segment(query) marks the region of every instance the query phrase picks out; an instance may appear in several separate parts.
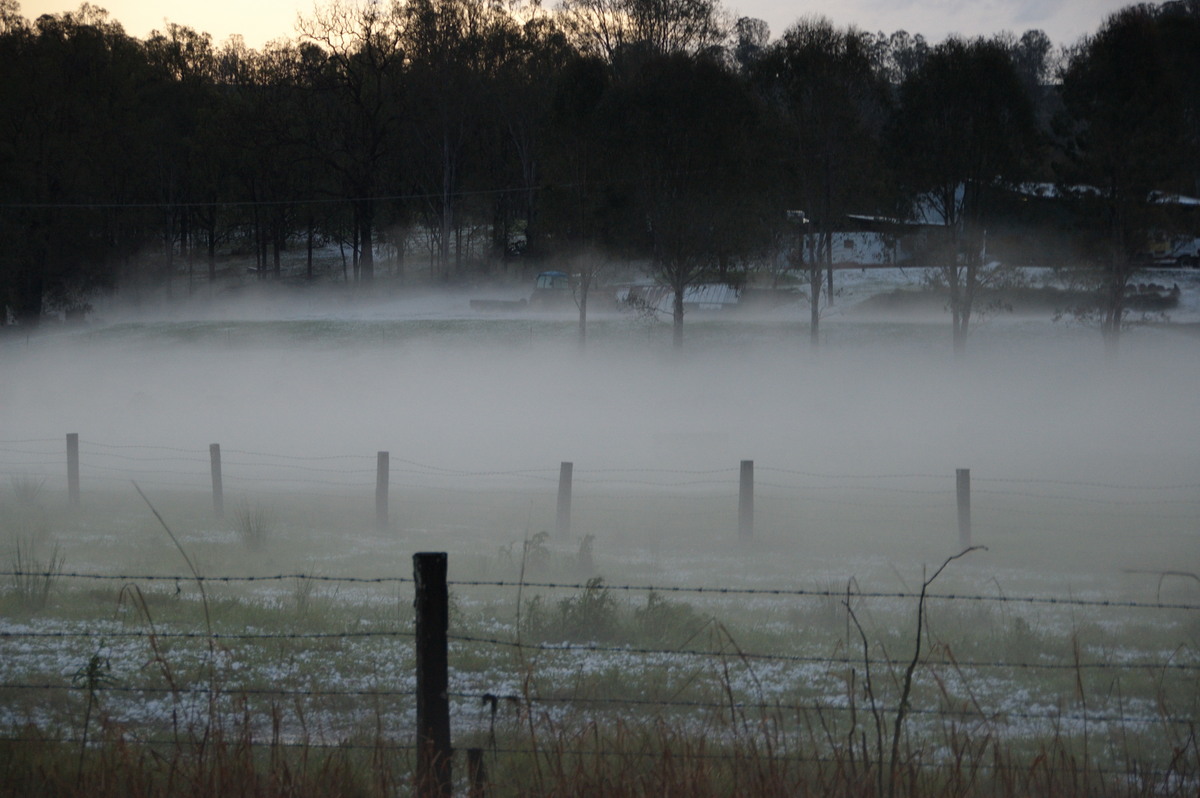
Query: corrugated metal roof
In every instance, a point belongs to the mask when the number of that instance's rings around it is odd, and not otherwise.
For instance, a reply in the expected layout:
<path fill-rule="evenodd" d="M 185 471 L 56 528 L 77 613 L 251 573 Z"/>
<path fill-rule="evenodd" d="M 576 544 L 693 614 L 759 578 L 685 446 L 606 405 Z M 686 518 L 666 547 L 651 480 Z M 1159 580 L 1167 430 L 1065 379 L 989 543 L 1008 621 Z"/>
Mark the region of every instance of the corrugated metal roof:
<path fill-rule="evenodd" d="M 683 300 L 686 309 L 713 310 L 735 307 L 739 300 L 739 290 L 728 285 L 716 283 L 706 283 L 687 287 L 684 292 Z M 660 285 L 636 285 L 618 292 L 618 301 L 635 301 L 660 313 L 669 314 L 673 313 L 674 291 L 668 287 Z"/>
<path fill-rule="evenodd" d="M 685 306 L 693 305 L 703 310 L 714 310 L 729 306 L 735 306 L 738 302 L 738 290 L 732 287 L 724 284 L 702 284 L 687 287 L 683 298 Z"/>

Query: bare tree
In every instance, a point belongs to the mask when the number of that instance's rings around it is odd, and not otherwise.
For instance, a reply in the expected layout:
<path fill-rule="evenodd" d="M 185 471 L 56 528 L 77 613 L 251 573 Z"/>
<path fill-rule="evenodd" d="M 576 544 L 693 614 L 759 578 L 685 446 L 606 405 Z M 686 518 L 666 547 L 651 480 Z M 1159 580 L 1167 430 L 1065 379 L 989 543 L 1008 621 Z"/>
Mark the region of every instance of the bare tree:
<path fill-rule="evenodd" d="M 562 0 L 558 11 L 564 28 L 583 53 L 601 56 L 612 64 L 626 51 L 637 50 L 650 54 L 684 53 L 699 54 L 724 43 L 729 33 L 729 26 L 723 18 L 718 0 Z"/>
<path fill-rule="evenodd" d="M 797 253 L 809 275 L 811 312 L 810 335 L 812 343 L 818 342 L 822 264 L 829 272 L 829 294 L 832 298 L 832 234 L 845 214 L 872 210 L 882 194 L 883 174 L 881 151 L 884 123 L 889 110 L 888 89 L 872 65 L 867 36 L 853 29 L 837 29 L 825 18 L 811 18 L 796 23 L 758 60 L 753 71 L 756 85 L 780 121 L 786 166 L 786 193 L 792 209 L 804 211 L 806 221 L 799 240 L 802 251 L 807 243 L 813 244 L 809 257 Z"/>
<path fill-rule="evenodd" d="M 617 83 L 607 104 L 604 125 L 610 132 L 609 155 L 620 159 L 626 232 L 637 236 L 642 255 L 650 255 L 650 273 L 673 293 L 673 339 L 676 349 L 683 345 L 684 296 L 689 287 L 707 279 L 719 279 L 722 262 L 761 242 L 763 160 L 758 151 L 761 115 L 747 86 L 722 63 L 710 58 L 676 54 L 648 60 L 631 80 Z"/>
<path fill-rule="evenodd" d="M 955 356 L 964 355 L 976 295 L 988 274 L 985 219 L 992 197 L 1003 183 L 1021 178 L 1038 144 L 1031 102 L 1004 45 L 993 40 L 950 38 L 933 50 L 920 67 L 901 85 L 900 104 L 894 135 L 893 157 L 915 205 L 940 222 L 944 234 L 932 249 L 936 271 L 948 290 Z"/>
<path fill-rule="evenodd" d="M 327 5 L 314 9 L 313 15 L 299 19 L 298 26 L 302 39 L 316 44 L 327 53 L 337 94 L 343 106 L 336 147 L 329 155 L 332 167 L 342 175 L 347 195 L 353 203 L 355 236 L 360 278 L 369 282 L 374 276 L 373 248 L 379 181 L 384 173 L 383 164 L 388 155 L 388 142 L 398 121 L 397 89 L 395 84 L 403 67 L 405 19 L 398 4 L 386 5 L 378 0 L 364 4 L 353 3 L 348 0 L 331 0 Z"/>
<path fill-rule="evenodd" d="M 578 336 L 581 349 L 587 345 L 587 322 L 589 303 L 592 297 L 592 291 L 611 265 L 611 261 L 601 252 L 593 250 L 577 253 L 570 259 L 571 279 L 573 294 L 579 312 L 578 321 Z"/>
<path fill-rule="evenodd" d="M 1163 193 L 1192 192 L 1200 175 L 1200 135 L 1195 124 L 1200 105 L 1195 76 L 1200 64 L 1200 16 L 1194 5 L 1170 4 L 1162 6 L 1132 6 L 1112 16 L 1073 52 L 1063 73 L 1063 99 L 1069 118 L 1067 179 L 1094 189 L 1075 192 L 1085 224 L 1089 222 L 1107 250 L 1097 254 L 1095 271 L 1101 290 L 1101 331 L 1108 354 L 1116 354 L 1127 310 L 1126 291 L 1131 279 L 1141 265 L 1138 258 L 1154 231 L 1171 228 L 1170 205 L 1155 200 Z"/>

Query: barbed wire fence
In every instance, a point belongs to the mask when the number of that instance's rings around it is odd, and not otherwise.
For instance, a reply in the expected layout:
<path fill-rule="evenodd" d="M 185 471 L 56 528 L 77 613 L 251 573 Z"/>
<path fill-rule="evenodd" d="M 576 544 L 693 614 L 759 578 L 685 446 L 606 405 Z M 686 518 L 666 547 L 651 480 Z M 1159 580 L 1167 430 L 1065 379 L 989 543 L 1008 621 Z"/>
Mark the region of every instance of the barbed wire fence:
<path fill-rule="evenodd" d="M 306 456 L 230 448 L 214 443 L 203 449 L 94 441 L 72 433 L 60 438 L 0 440 L 0 489 L 6 481 L 14 492 L 49 491 L 78 504 L 82 489 L 115 489 L 132 483 L 166 491 L 211 492 L 216 513 L 223 513 L 226 492 L 299 494 L 315 499 L 356 500 L 366 509 L 372 495 L 375 524 L 384 529 L 391 520 L 392 496 L 422 493 L 457 507 L 491 504 L 505 496 L 513 506 L 527 506 L 531 496 L 554 507 L 552 527 L 557 538 L 569 537 L 574 523 L 594 521 L 637 528 L 621 511 L 631 498 L 662 504 L 665 519 L 711 518 L 716 508 L 725 507 L 739 538 L 752 538 L 757 527 L 771 527 L 811 513 L 835 514 L 847 526 L 927 524 L 931 514 L 943 513 L 958 531 L 960 546 L 970 545 L 978 517 L 1019 516 L 1048 533 L 1071 530 L 1097 519 L 1127 518 L 1130 524 L 1153 522 L 1190 535 L 1200 511 L 1200 483 L 1123 483 L 981 475 L 960 467 L 952 473 L 829 473 L 766 465 L 745 459 L 737 466 L 716 469 L 586 468 L 565 460 L 558 467 L 500 468 L 452 468 L 393 456 L 389 453 Z"/>
<path fill-rule="evenodd" d="M 477 691 L 453 686 L 443 691 L 448 702 L 454 702 L 454 728 L 477 735 L 494 729 L 496 706 L 509 706 L 524 712 L 592 711 L 651 715 L 665 713 L 818 713 L 826 716 L 857 711 L 853 704 L 837 700 L 777 700 L 539 694 L 511 683 Z M 158 646 L 215 643 L 220 646 L 291 643 L 308 646 L 369 640 L 410 649 L 417 644 L 418 633 L 411 626 L 335 631 L 187 631 L 147 628 L 130 629 L 122 623 L 101 624 L 99 628 L 45 628 L 8 622 L 0 632 L 0 643 L 56 647 L 77 640 L 77 657 L 98 647 L 127 641 Z M 93 690 L 159 706 L 155 697 L 171 696 L 177 701 L 201 703 L 215 696 L 240 700 L 355 700 L 390 703 L 401 728 L 411 723 L 421 686 L 408 679 L 409 687 L 389 688 L 372 685 L 287 687 L 248 683 L 166 685 L 152 681 L 85 686 L 60 673 L 57 678 L 6 680 L 0 684 L 0 694 L 83 692 Z M 523 642 L 518 638 L 455 633 L 446 635 L 448 661 L 477 649 L 509 649 L 525 657 L 543 655 L 581 659 L 616 657 L 623 663 L 638 659 L 646 661 L 645 670 L 692 660 L 736 659 L 741 662 L 814 668 L 823 673 L 833 669 L 874 668 L 883 672 L 903 667 L 902 658 L 886 656 L 810 655 L 679 647 L 650 648 L 633 645 L 561 642 Z M 941 723 L 988 719 L 1003 726 L 1043 723 L 1047 728 L 1063 724 L 1111 725 L 1124 729 L 1161 725 L 1194 730 L 1197 717 L 1124 707 L 1118 712 L 1050 707 L 1028 709 L 967 707 L 943 704 L 912 707 L 911 714 Z M 1033 672 L 1039 674 L 1101 672 L 1116 678 L 1135 672 L 1178 673 L 1194 683 L 1200 671 L 1200 658 L 1103 659 L 1048 662 L 1043 659 L 997 658 L 974 660 L 943 655 L 924 659 L 923 669 L 973 673 Z M 1147 612 L 1174 611 L 1200 615 L 1200 603 L 1118 601 L 1044 596 L 927 594 L 930 601 L 1052 605 L 1067 608 L 1100 608 Z M 917 601 L 921 595 L 903 592 L 839 592 L 818 590 L 696 587 L 614 584 L 607 589 L 632 593 L 657 591 L 679 594 Z M 211 576 L 199 578 L 211 584 L 258 583 L 303 580 L 326 583 L 413 585 L 418 581 L 408 577 L 336 577 L 307 574 L 275 574 L 243 577 Z M 446 585 L 460 592 L 476 588 L 588 590 L 589 583 L 449 580 Z M 132 583 L 178 582 L 179 575 L 64 572 L 61 577 L 84 581 Z M 397 750 L 418 751 L 417 740 L 392 741 Z M 19 577 L 27 574 L 5 570 L 0 577 Z M 886 704 L 878 710 L 893 714 L 898 707 Z M 150 746 L 154 736 L 142 736 L 138 741 Z M 57 738 L 60 743 L 78 742 L 73 736 Z M 123 717 L 135 720 L 137 713 L 127 711 Z"/>
<path fill-rule="evenodd" d="M 964 511 L 964 474 L 831 474 L 743 463 L 727 469 L 580 469 L 564 462 L 558 468 L 454 469 L 394 458 L 389 455 L 296 456 L 210 446 L 208 450 L 95 442 L 70 435 L 64 439 L 0 440 L 0 474 L 13 494 L 51 492 L 74 504 L 88 501 L 88 490 L 133 482 L 165 490 L 213 493 L 214 511 L 221 513 L 224 489 L 232 485 L 357 501 L 368 507 L 373 496 L 376 525 L 388 525 L 390 495 L 407 490 L 431 491 L 464 503 L 487 496 L 539 492 L 555 510 L 555 537 L 569 536 L 572 520 L 614 516 L 632 493 L 646 495 L 690 516 L 712 516 L 714 505 L 728 506 L 730 539 L 754 536 L 756 520 L 818 504 L 850 512 L 858 522 L 943 511 L 965 545 L 971 543 L 971 514 L 996 508 L 1033 515 L 1049 530 L 1058 518 L 1129 513 L 1186 532 L 1200 513 L 1198 484 L 1116 484 L 1085 481 L 967 477 Z M 668 695 L 595 695 L 533 690 L 516 678 L 487 683 L 488 676 L 465 676 L 445 691 L 449 722 L 470 748 L 495 732 L 500 707 L 511 706 L 514 717 L 538 711 L 554 718 L 675 713 L 833 715 L 864 711 L 847 697 L 758 696 L 742 684 L 739 696 L 686 698 Z M 260 677 L 240 682 L 229 669 L 220 683 L 163 684 L 161 679 L 83 684 L 54 657 L 58 671 L 37 675 L 6 666 L 0 696 L 108 693 L 145 708 L 123 710 L 128 722 L 151 720 L 165 696 L 176 702 L 237 701 L 317 701 L 329 706 L 367 702 L 398 728 L 413 728 L 421 689 L 407 665 L 358 684 L 264 684 Z M 907 663 L 878 649 L 869 654 L 752 651 L 734 647 L 656 647 L 571 641 L 522 641 L 519 628 L 507 636 L 452 632 L 446 636 L 447 656 L 493 659 L 506 651 L 523 660 L 551 657 L 580 672 L 586 663 L 609 659 L 620 668 L 637 661 L 641 671 L 718 661 L 779 668 L 786 681 L 818 680 L 863 669 L 895 673 Z M 52 654 L 68 646 L 72 662 L 115 645 L 163 647 L 204 646 L 290 645 L 299 656 L 306 647 L 365 644 L 406 651 L 396 661 L 418 660 L 418 633 L 411 624 L 325 631 L 242 630 L 197 632 L 170 628 L 134 628 L 117 621 L 84 627 L 6 620 L 0 628 L 0 645 Z M 1182 614 L 1194 620 L 1200 603 L 1055 596 L 883 591 L 645 584 L 603 584 L 614 593 L 779 600 L 939 602 Z M 1169 726 L 1195 738 L 1195 703 L 1184 704 L 1181 715 L 1147 703 L 1120 704 L 1114 712 L 1091 707 L 986 705 L 980 699 L 967 706 L 940 699 L 907 711 L 936 725 L 981 720 L 1028 735 L 1030 726 L 1053 728 L 1073 724 L 1121 730 Z M 1196 650 L 1184 649 L 1137 659 L 1106 656 L 1056 661 L 1033 657 L 964 657 L 942 648 L 921 660 L 930 681 L 1020 673 L 1042 674 L 1049 679 L 1099 672 L 1117 681 L 1134 673 L 1177 674 L 1184 684 L 1196 685 L 1200 667 Z M 416 588 L 416 579 L 402 576 L 333 576 L 301 572 L 258 575 L 217 575 L 59 570 L 54 577 L 84 583 L 153 584 L 249 584 L 292 583 Z M 456 593 L 479 589 L 517 592 L 539 590 L 580 594 L 596 587 L 591 581 L 447 580 Z M 353 745 L 330 709 L 328 739 L 296 738 L 294 746 Z M 424 746 L 420 731 L 388 741 L 391 748 L 419 756 Z M 11 569 L 0 572 L 6 581 L 51 576 L 48 571 Z M 61 744 L 79 744 L 79 736 L 65 733 L 51 738 Z M 153 746 L 158 738 L 146 727 L 137 742 Z M 9 742 L 48 740 L 12 732 Z M 876 711 L 895 715 L 900 706 L 880 703 Z M 492 742 L 492 754 L 518 753 Z M 604 755 L 581 747 L 574 755 Z M 689 499 L 709 503 L 687 508 Z M 122 656 L 138 657 L 128 646 Z"/>

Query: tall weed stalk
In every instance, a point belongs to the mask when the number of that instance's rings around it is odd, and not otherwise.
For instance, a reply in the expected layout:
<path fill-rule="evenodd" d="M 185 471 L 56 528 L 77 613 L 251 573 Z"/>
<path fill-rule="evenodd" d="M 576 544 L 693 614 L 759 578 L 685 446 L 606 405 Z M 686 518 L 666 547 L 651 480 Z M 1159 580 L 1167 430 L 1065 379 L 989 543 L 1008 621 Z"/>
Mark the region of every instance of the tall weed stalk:
<path fill-rule="evenodd" d="M 13 588 L 19 605 L 26 610 L 35 611 L 44 609 L 48 604 L 50 595 L 62 574 L 65 563 L 57 544 L 53 549 L 48 560 L 43 561 L 34 554 L 34 546 L 29 543 L 24 544 L 18 539 L 15 548 L 12 572 Z"/>

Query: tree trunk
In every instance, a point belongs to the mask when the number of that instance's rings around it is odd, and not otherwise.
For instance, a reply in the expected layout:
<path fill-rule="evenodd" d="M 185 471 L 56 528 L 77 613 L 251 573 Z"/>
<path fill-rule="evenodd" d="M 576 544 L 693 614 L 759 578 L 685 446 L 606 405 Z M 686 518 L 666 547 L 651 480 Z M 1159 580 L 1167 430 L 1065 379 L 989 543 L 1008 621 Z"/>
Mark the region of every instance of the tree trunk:
<path fill-rule="evenodd" d="M 1132 273 L 1126 253 L 1123 219 L 1119 204 L 1110 211 L 1111 246 L 1110 255 L 1110 268 L 1105 282 L 1104 315 L 1101 326 L 1101 330 L 1106 357 L 1115 359 L 1119 350 L 1119 343 L 1125 307 L 1125 294 Z"/>
<path fill-rule="evenodd" d="M 263 279 L 265 275 L 264 240 L 263 226 L 260 208 L 256 205 L 253 213 L 254 233 L 255 262 L 256 278 Z"/>
<path fill-rule="evenodd" d="M 964 275 L 962 268 L 959 264 L 959 238 L 956 223 L 947 226 L 948 249 L 945 255 L 946 261 L 943 270 L 949 294 L 949 305 L 952 317 L 952 337 L 954 357 L 957 361 L 965 356 L 967 332 L 967 317 L 964 313 L 966 297 L 966 291 L 963 283 Z"/>
<path fill-rule="evenodd" d="M 448 133 L 443 136 L 443 164 L 439 250 L 438 257 L 443 274 L 446 279 L 450 277 L 449 258 L 450 235 L 453 228 L 453 216 L 452 193 L 454 178 L 451 144 Z"/>
<path fill-rule="evenodd" d="M 215 222 L 209 226 L 207 233 L 207 250 L 208 278 L 210 283 L 216 281 L 216 258 L 215 251 L 216 239 Z"/>
<path fill-rule="evenodd" d="M 949 295 L 948 302 L 952 319 L 952 334 L 953 350 L 956 358 L 962 356 L 965 352 L 965 331 L 963 327 L 962 310 L 962 295 L 961 274 L 957 263 L 952 261 L 944 270 Z M 954 258 L 956 257 L 952 251 L 949 257 Z"/>
<path fill-rule="evenodd" d="M 956 361 L 965 359 L 966 351 L 967 332 L 965 327 L 957 317 L 954 322 L 953 337 L 953 350 Z"/>
<path fill-rule="evenodd" d="M 1101 329 L 1105 353 L 1108 358 L 1115 357 L 1119 351 L 1119 344 L 1124 312 L 1125 295 L 1129 277 L 1129 270 L 1114 268 L 1107 281 L 1104 312 Z"/>
<path fill-rule="evenodd" d="M 674 289 L 673 316 L 673 348 L 677 351 L 682 350 L 683 344 L 684 296 L 685 285 L 676 285 Z"/>
<path fill-rule="evenodd" d="M 586 331 L 588 294 L 590 290 L 591 275 L 585 268 L 581 275 L 579 287 L 579 345 L 581 350 L 585 348 L 587 335 Z"/>
<path fill-rule="evenodd" d="M 311 212 L 308 217 L 306 244 L 306 279 L 311 282 L 314 278 L 313 262 L 314 240 L 314 224 Z"/>
<path fill-rule="evenodd" d="M 359 278 L 365 282 L 372 282 L 374 275 L 373 242 L 373 226 L 370 208 L 364 208 L 360 220 L 360 243 Z"/>
<path fill-rule="evenodd" d="M 259 278 L 263 280 L 267 279 L 267 273 L 269 238 L 265 220 L 259 227 L 259 247 L 258 258 Z"/>
<path fill-rule="evenodd" d="M 194 262 L 190 228 L 190 212 L 185 209 L 180 214 L 180 253 L 186 265 L 188 295 L 191 295 L 193 288 Z"/>
<path fill-rule="evenodd" d="M 284 237 L 282 224 L 282 220 L 277 219 L 272 226 L 272 267 L 273 275 L 277 280 L 281 278 L 281 255 L 284 245 Z"/>
<path fill-rule="evenodd" d="M 164 233 L 164 278 L 165 292 L 168 299 L 172 297 L 172 284 L 174 273 L 174 214 L 172 209 L 168 209 Z"/>
<path fill-rule="evenodd" d="M 504 193 L 499 193 L 493 205 L 492 212 L 492 249 L 495 257 L 506 267 L 508 252 L 508 243 L 510 230 L 508 206 L 510 197 Z"/>
<path fill-rule="evenodd" d="M 23 327 L 30 328 L 36 327 L 41 320 L 44 289 L 44 281 L 40 271 L 36 271 L 38 267 L 34 267 L 35 271 L 32 271 L 20 283 L 15 305 L 13 309 L 15 321 Z M 7 312 L 4 307 L 0 305 L 0 312 Z"/>
<path fill-rule="evenodd" d="M 822 273 L 819 261 L 815 258 L 809 268 L 810 298 L 810 342 L 813 347 L 819 345 L 819 329 L 820 313 L 819 306 L 822 283 Z"/>
<path fill-rule="evenodd" d="M 527 185 L 524 194 L 526 219 L 525 242 L 526 252 L 536 253 L 538 249 L 538 228 L 536 216 L 536 200 L 537 188 L 533 182 L 536 178 L 531 175 L 527 180 Z"/>
<path fill-rule="evenodd" d="M 960 312 L 964 341 L 969 332 L 974 300 L 979 281 L 979 259 L 977 254 L 973 252 L 968 254 L 961 302 L 962 307 Z"/>
<path fill-rule="evenodd" d="M 834 274 L 832 256 L 832 231 L 826 230 L 825 247 L 824 253 L 827 273 L 827 283 L 826 300 L 827 306 L 832 306 L 834 302 Z"/>

